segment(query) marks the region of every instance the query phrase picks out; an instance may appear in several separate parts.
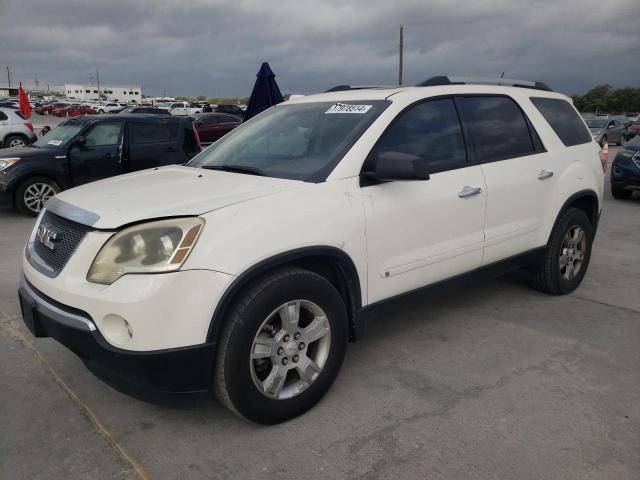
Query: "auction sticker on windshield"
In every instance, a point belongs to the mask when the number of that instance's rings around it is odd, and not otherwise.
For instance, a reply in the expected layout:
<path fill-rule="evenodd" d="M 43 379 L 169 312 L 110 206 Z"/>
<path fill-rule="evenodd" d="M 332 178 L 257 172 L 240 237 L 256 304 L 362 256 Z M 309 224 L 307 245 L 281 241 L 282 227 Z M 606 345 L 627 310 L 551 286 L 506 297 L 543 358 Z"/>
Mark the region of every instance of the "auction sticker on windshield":
<path fill-rule="evenodd" d="M 49 140 L 48 143 L 49 144 L 51 145 L 58 146 L 62 144 L 62 141 L 60 140 Z"/>
<path fill-rule="evenodd" d="M 343 104 L 337 103 L 329 108 L 325 113 L 327 114 L 336 113 L 346 113 L 365 114 L 373 105 L 363 105 Z"/>

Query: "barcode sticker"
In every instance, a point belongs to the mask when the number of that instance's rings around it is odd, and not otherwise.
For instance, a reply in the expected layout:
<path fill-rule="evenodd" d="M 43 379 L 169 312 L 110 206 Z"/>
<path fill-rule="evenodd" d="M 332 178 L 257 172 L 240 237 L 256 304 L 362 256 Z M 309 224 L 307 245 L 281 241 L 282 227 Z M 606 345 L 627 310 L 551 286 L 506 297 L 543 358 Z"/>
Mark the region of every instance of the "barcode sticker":
<path fill-rule="evenodd" d="M 325 113 L 327 114 L 340 113 L 344 113 L 365 114 L 373 105 L 363 105 L 345 104 L 337 103 L 329 108 Z"/>

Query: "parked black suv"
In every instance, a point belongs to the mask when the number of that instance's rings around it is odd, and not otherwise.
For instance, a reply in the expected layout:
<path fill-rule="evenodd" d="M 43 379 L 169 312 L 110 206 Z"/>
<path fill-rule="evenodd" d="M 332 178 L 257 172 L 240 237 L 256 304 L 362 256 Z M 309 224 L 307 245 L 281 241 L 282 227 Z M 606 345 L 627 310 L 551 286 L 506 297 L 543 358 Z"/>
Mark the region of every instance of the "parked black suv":
<path fill-rule="evenodd" d="M 611 164 L 611 189 L 613 197 L 619 199 L 627 199 L 632 197 L 634 191 L 640 191 L 640 136 L 636 136 L 631 140 L 624 144 L 624 149 L 620 150 Z"/>
<path fill-rule="evenodd" d="M 243 117 L 245 112 L 242 108 L 237 105 L 229 104 L 221 104 L 223 105 L 218 105 L 215 110 L 216 112 L 221 113 L 226 113 L 236 115 L 242 117 Z"/>
<path fill-rule="evenodd" d="M 154 167 L 185 162 L 200 152 L 201 148 L 191 119 L 168 116 L 137 114 L 124 115 L 105 115 L 77 117 L 66 121 L 26 147 L 4 149 L 0 154 L 0 203 L 12 204 L 25 214 L 36 216 L 46 200 L 60 191 L 89 182 L 133 171 Z"/>

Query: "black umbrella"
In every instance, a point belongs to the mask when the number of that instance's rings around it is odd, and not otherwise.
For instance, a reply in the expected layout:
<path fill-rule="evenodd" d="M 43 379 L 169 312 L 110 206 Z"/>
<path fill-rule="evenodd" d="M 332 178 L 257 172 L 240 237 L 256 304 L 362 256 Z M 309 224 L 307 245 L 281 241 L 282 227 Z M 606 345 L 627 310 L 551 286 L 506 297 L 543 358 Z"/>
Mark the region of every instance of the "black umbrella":
<path fill-rule="evenodd" d="M 283 97 L 275 80 L 275 75 L 270 68 L 268 63 L 264 62 L 257 74 L 257 79 L 250 97 L 244 117 L 244 122 L 267 109 L 283 101 Z"/>

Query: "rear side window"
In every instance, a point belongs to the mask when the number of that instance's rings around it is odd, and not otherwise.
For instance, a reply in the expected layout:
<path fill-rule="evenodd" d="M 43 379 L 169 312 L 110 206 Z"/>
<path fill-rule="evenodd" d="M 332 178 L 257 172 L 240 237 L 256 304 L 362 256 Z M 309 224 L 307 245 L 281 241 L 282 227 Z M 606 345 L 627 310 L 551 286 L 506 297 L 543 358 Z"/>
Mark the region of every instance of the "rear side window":
<path fill-rule="evenodd" d="M 137 144 L 160 143 L 172 141 L 175 134 L 171 136 L 171 132 L 166 123 L 132 123 L 130 129 L 130 140 L 131 144 Z"/>
<path fill-rule="evenodd" d="M 433 173 L 465 167 L 466 163 L 466 152 L 460 122 L 452 99 L 441 99 L 422 103 L 412 107 L 400 114 L 398 118 L 384 134 L 377 146 L 378 155 L 393 151 L 418 156 L 427 162 L 428 173 Z"/>
<path fill-rule="evenodd" d="M 8 118 L 4 113 L 0 111 L 0 121 L 3 121 L 8 119 Z"/>
<path fill-rule="evenodd" d="M 565 100 L 559 99 L 536 97 L 532 97 L 530 100 L 543 116 L 558 136 L 565 146 L 571 146 L 588 143 L 592 142 L 592 136 L 585 126 L 583 121 L 570 103 Z"/>
<path fill-rule="evenodd" d="M 482 163 L 529 155 L 543 150 L 534 130 L 534 136 L 538 141 L 538 150 L 529 129 L 533 129 L 517 104 L 511 98 L 500 96 L 460 97 L 460 102 L 463 117 L 469 128 L 476 154 L 477 161 Z"/>

